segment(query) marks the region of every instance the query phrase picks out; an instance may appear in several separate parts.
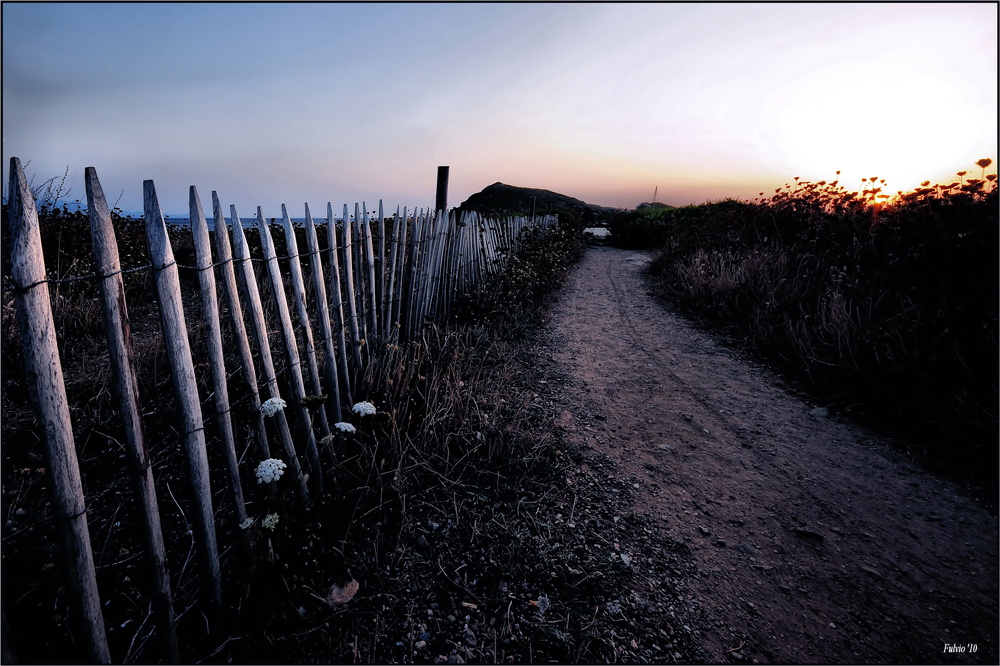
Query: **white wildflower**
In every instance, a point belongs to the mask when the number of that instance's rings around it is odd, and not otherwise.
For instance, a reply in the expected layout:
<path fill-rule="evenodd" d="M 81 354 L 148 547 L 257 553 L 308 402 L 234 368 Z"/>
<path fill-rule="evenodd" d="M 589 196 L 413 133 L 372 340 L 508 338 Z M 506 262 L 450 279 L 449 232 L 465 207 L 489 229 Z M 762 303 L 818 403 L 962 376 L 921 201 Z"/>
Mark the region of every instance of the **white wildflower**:
<path fill-rule="evenodd" d="M 334 427 L 345 433 L 356 433 L 356 428 L 352 424 L 345 422 L 339 422 L 334 425 Z"/>
<path fill-rule="evenodd" d="M 249 528 L 254 522 L 254 518 L 248 517 L 239 524 L 240 529 L 245 530 Z"/>
<path fill-rule="evenodd" d="M 540 613 L 545 613 L 551 605 L 549 600 L 546 596 L 542 595 L 538 599 L 536 604 L 538 608 Z"/>
<path fill-rule="evenodd" d="M 262 527 L 273 530 L 278 522 L 279 518 L 278 513 L 270 513 L 265 516 L 262 522 Z"/>
<path fill-rule="evenodd" d="M 368 415 L 374 415 L 376 412 L 376 407 L 371 403 L 366 401 L 364 402 L 360 402 L 355 404 L 352 409 L 354 412 L 359 414 L 363 416 Z"/>
<path fill-rule="evenodd" d="M 283 411 L 287 404 L 283 399 L 275 397 L 267 400 L 262 405 L 260 410 L 262 415 L 266 417 L 272 416 L 279 411 Z"/>
<path fill-rule="evenodd" d="M 284 462 L 278 459 L 270 458 L 260 463 L 256 470 L 256 475 L 258 479 L 258 483 L 267 483 L 278 480 L 287 466 Z"/>

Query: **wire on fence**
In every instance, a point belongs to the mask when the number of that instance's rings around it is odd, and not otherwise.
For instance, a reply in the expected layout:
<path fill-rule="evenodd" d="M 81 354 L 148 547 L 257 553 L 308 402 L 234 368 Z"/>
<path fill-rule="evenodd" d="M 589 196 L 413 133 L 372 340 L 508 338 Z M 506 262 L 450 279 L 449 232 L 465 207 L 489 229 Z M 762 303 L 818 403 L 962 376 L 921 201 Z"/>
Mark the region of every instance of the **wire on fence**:
<path fill-rule="evenodd" d="M 121 269 L 108 274 L 99 274 L 95 272 L 85 275 L 66 278 L 46 278 L 20 288 L 16 285 L 11 285 L 3 289 L 3 294 L 12 293 L 25 293 L 36 286 L 47 283 L 54 284 L 58 284 L 74 282 L 97 278 L 100 279 L 106 279 L 118 274 L 129 274 L 148 269 L 152 267 L 151 263 L 143 266 L 127 269 Z"/>
<path fill-rule="evenodd" d="M 118 274 L 126 275 L 154 267 L 151 262 L 142 266 L 128 269 L 121 269 L 108 274 L 90 273 L 86 275 L 63 278 L 49 277 L 20 288 L 15 285 L 10 285 L 3 288 L 1 293 L 5 295 L 9 293 L 24 293 L 41 284 L 60 284 L 95 279 L 106 279 Z M 194 270 L 199 272 L 235 261 L 232 256 L 228 259 L 215 262 L 203 267 L 187 265 L 180 263 L 175 260 L 155 270 L 162 270 L 172 265 L 176 265 L 179 269 Z M 281 260 L 305 256 L 321 256 L 323 252 L 328 252 L 330 248 L 325 248 L 310 252 L 302 252 L 292 255 L 279 255 L 275 258 Z M 267 263 L 266 259 L 251 256 L 248 260 L 259 263 Z M 343 250 L 346 245 L 335 245 L 334 249 Z"/>

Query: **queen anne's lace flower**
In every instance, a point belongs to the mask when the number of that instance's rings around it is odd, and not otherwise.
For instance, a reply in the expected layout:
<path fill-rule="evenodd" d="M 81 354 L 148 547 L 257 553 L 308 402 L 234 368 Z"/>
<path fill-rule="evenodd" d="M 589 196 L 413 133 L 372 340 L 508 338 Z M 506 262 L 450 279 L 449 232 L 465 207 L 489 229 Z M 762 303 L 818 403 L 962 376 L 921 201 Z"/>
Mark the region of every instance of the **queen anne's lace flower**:
<path fill-rule="evenodd" d="M 364 402 L 360 402 L 355 404 L 352 409 L 354 412 L 359 414 L 363 416 L 368 415 L 374 415 L 376 412 L 376 407 L 371 403 L 366 401 Z"/>
<path fill-rule="evenodd" d="M 262 527 L 273 530 L 278 522 L 279 518 L 278 513 L 271 513 L 266 515 L 262 521 Z"/>
<path fill-rule="evenodd" d="M 273 481 L 277 481 L 284 472 L 283 471 L 287 466 L 284 462 L 278 459 L 270 458 L 260 463 L 256 470 L 256 475 L 258 479 L 258 483 L 269 483 Z"/>
<path fill-rule="evenodd" d="M 288 405 L 283 399 L 275 397 L 267 400 L 261 406 L 261 414 L 266 417 L 272 416 L 279 411 L 281 411 Z"/>
<path fill-rule="evenodd" d="M 352 424 L 345 422 L 337 422 L 334 427 L 345 433 L 352 433 L 356 432 L 356 428 Z"/>
<path fill-rule="evenodd" d="M 253 523 L 255 519 L 248 517 L 239 524 L 240 529 L 245 530 L 249 528 Z"/>

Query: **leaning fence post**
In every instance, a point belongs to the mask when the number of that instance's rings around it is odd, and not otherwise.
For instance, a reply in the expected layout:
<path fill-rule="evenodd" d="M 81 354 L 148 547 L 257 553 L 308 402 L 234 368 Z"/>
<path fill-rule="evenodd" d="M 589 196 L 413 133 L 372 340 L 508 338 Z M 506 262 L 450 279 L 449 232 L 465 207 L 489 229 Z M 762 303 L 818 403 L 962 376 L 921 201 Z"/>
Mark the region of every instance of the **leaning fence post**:
<path fill-rule="evenodd" d="M 376 298 L 378 305 L 378 313 L 379 321 L 383 322 L 383 327 L 387 317 L 386 315 L 385 272 L 385 235 L 386 227 L 383 212 L 383 203 L 381 199 L 379 201 L 379 209 L 377 221 L 378 241 L 375 257 L 376 266 L 375 273 L 377 277 L 375 286 Z"/>
<path fill-rule="evenodd" d="M 370 332 L 369 337 L 374 338 L 367 341 L 369 355 L 372 351 L 371 345 L 378 336 L 377 321 L 377 314 L 378 308 L 375 285 L 375 273 L 373 252 L 372 233 L 368 218 L 367 210 L 365 212 L 362 227 L 362 236 L 359 240 L 363 242 L 364 263 L 367 268 L 368 284 L 364 294 L 367 305 L 367 319 Z"/>
<path fill-rule="evenodd" d="M 164 341 L 170 365 L 173 383 L 181 414 L 184 446 L 187 458 L 193 500 L 195 505 L 194 520 L 202 567 L 203 591 L 215 620 L 210 626 L 211 634 L 221 628 L 222 613 L 221 580 L 213 512 L 203 420 L 182 304 L 178 271 L 152 180 L 143 180 L 145 229 L 156 282 Z"/>
<path fill-rule="evenodd" d="M 417 324 L 416 319 L 417 298 L 419 293 L 422 262 L 421 258 L 424 250 L 424 223 L 427 215 L 422 211 L 418 212 L 415 208 L 414 213 L 414 226 L 410 251 L 410 276 L 408 284 L 406 315 L 406 328 L 405 341 L 413 340 Z"/>
<path fill-rule="evenodd" d="M 393 338 L 398 345 L 400 340 L 402 329 L 401 313 L 402 303 L 402 293 L 405 277 L 406 258 L 408 254 L 406 250 L 409 225 L 406 206 L 404 207 L 400 227 L 400 235 L 396 241 L 398 266 L 396 271 L 397 283 L 394 290 L 395 298 L 392 321 L 395 327 Z"/>
<path fill-rule="evenodd" d="M 299 250 L 295 232 L 287 213 L 286 206 L 282 204 L 282 219 L 286 240 L 293 293 L 310 375 L 310 387 L 314 396 L 322 396 L 322 388 L 319 377 L 319 371 L 315 351 L 315 344 L 308 315 L 304 282 L 302 276 Z M 315 411 L 323 438 L 330 436 L 330 430 L 326 412 L 325 405 L 321 403 Z M 306 211 L 308 216 L 308 207 L 306 203 Z"/>
<path fill-rule="evenodd" d="M 152 600 L 167 660 L 176 664 L 180 659 L 175 627 L 175 619 L 159 511 L 150 456 L 147 447 L 138 400 L 139 393 L 118 249 L 109 209 L 94 167 L 86 167 L 85 182 L 96 270 L 101 279 L 99 283 L 114 390 L 125 433 L 134 493 L 142 515 L 142 525 Z"/>
<path fill-rule="evenodd" d="M 230 479 L 230 486 L 236 511 L 237 525 L 242 525 L 247 518 L 232 425 L 220 326 L 219 312 L 213 268 L 211 248 L 206 219 L 196 187 L 192 184 L 189 191 L 189 214 L 195 249 L 203 316 L 206 328 L 205 338 L 207 343 L 216 413 L 217 426 L 222 443 Z M 253 568 L 252 550 L 247 529 L 237 528 L 246 565 Z"/>
<path fill-rule="evenodd" d="M 359 331 L 358 316 L 355 294 L 355 286 L 352 256 L 353 252 L 351 226 L 349 219 L 347 206 L 345 203 L 343 217 L 343 231 L 344 269 L 345 275 L 346 297 L 350 319 L 350 331 L 352 339 L 353 356 L 355 364 L 355 372 L 360 373 L 362 366 L 360 351 L 361 336 Z M 356 204 L 356 214 L 358 209 Z"/>
<path fill-rule="evenodd" d="M 307 246 L 310 262 L 311 276 L 319 326 L 324 352 L 324 367 L 328 389 L 333 399 L 333 412 L 337 422 L 342 420 L 341 406 L 337 364 L 332 330 L 329 314 L 329 305 L 324 280 L 324 276 L 315 225 L 309 209 L 308 204 L 305 204 L 305 225 Z"/>
<path fill-rule="evenodd" d="M 423 280 L 425 285 L 421 300 L 420 317 L 417 327 L 422 327 L 425 318 L 434 319 L 437 302 L 437 290 L 439 285 L 441 264 L 443 257 L 443 235 L 447 222 L 447 213 L 442 210 L 436 212 L 431 234 L 427 239 L 430 244 L 428 269 Z"/>
<path fill-rule="evenodd" d="M 231 205 L 232 218 L 237 221 L 233 226 L 234 261 L 239 269 L 240 284 L 249 308 L 249 315 L 260 355 L 265 379 L 271 397 L 281 399 L 269 344 L 267 328 L 247 241 L 235 207 Z M 298 487 L 301 500 L 304 505 L 309 505 L 309 495 L 290 433 L 284 411 L 280 410 L 273 414 L 276 427 Z"/>
<path fill-rule="evenodd" d="M 96 662 L 109 663 L 110 658 L 97 586 L 82 486 L 50 303 L 35 203 L 18 158 L 12 157 L 10 162 L 9 201 L 9 221 L 11 229 L 12 278 L 25 366 L 29 379 L 29 389 L 44 433 L 53 493 L 53 508 L 62 532 L 69 562 L 66 568 L 75 604 L 82 620 L 89 657 Z"/>
<path fill-rule="evenodd" d="M 401 225 L 400 210 L 398 206 L 394 221 L 392 235 L 390 241 L 391 245 L 389 265 L 389 281 L 383 297 L 385 301 L 385 313 L 383 319 L 385 327 L 386 341 L 393 340 L 393 325 L 396 320 L 394 309 L 394 296 L 396 288 L 396 278 L 397 272 L 396 267 Z M 405 229 L 405 219 L 402 227 Z"/>
<path fill-rule="evenodd" d="M 323 493 L 323 478 L 314 434 L 312 428 L 312 420 L 302 401 L 305 396 L 305 389 L 302 375 L 301 364 L 279 267 L 270 232 L 262 214 L 262 208 L 257 206 L 257 218 L 266 267 L 269 275 L 281 333 L 284 344 L 289 373 L 291 377 L 291 395 L 293 408 L 297 411 L 303 430 L 302 434 L 306 437 L 306 454 L 315 475 L 315 486 L 319 493 Z"/>
<path fill-rule="evenodd" d="M 253 360 L 238 294 L 229 235 L 220 201 L 217 192 L 213 191 L 214 238 L 222 282 L 234 338 L 240 355 L 243 373 L 248 389 L 251 407 L 255 413 L 252 420 L 261 460 L 271 458 L 265 426 L 261 409 L 255 365 Z M 234 208 L 231 208 L 235 226 L 240 224 Z"/>
<path fill-rule="evenodd" d="M 327 230 L 328 244 L 328 251 L 330 255 L 331 307 L 334 313 L 337 335 L 340 378 L 347 404 L 352 404 L 352 399 L 344 330 L 345 326 L 338 254 L 338 245 L 335 221 L 332 210 L 332 203 L 328 202 L 327 210 L 328 226 Z"/>
<path fill-rule="evenodd" d="M 353 236 L 358 244 L 357 250 L 354 254 L 354 292 L 351 296 L 354 301 L 360 333 L 359 340 L 365 341 L 368 337 L 365 313 L 363 257 L 363 238 L 361 228 L 362 211 L 356 201 L 353 228 Z M 367 217 L 366 210 L 363 217 Z M 368 343 L 363 341 L 362 346 Z"/>

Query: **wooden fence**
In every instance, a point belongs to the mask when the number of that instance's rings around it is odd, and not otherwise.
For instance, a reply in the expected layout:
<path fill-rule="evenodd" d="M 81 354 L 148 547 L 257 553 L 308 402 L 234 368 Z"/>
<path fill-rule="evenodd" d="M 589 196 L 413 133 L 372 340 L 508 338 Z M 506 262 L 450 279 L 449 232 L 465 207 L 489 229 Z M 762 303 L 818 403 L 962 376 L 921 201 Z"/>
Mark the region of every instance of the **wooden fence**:
<path fill-rule="evenodd" d="M 239 521 L 247 521 L 228 391 L 217 291 L 221 290 L 240 365 L 254 417 L 249 425 L 260 460 L 272 457 L 260 398 L 281 399 L 273 355 L 282 354 L 290 377 L 287 407 L 274 413 L 280 458 L 287 462 L 303 506 L 324 489 L 319 444 L 332 448 L 331 423 L 339 422 L 352 401 L 352 380 L 360 374 L 376 345 L 404 343 L 416 339 L 425 325 L 449 317 L 457 298 L 491 278 L 518 247 L 522 229 L 556 224 L 555 217 L 511 217 L 499 220 L 427 210 L 384 216 L 380 202 L 377 216 L 356 204 L 352 217 L 345 203 L 340 226 L 335 222 L 331 203 L 326 210 L 327 249 L 321 253 L 315 222 L 306 204 L 303 253 L 284 204 L 281 213 L 289 280 L 284 279 L 271 230 L 258 206 L 255 219 L 267 278 L 259 286 L 248 241 L 235 206 L 230 206 L 230 230 L 218 194 L 212 193 L 215 256 L 197 188 L 189 190 L 190 217 L 200 297 L 217 431 L 225 453 L 227 479 Z M 83 492 L 49 298 L 49 278 L 43 261 L 37 211 L 18 157 L 11 159 L 9 198 L 13 288 L 30 391 L 45 435 L 57 523 L 64 533 L 75 612 L 84 620 L 88 656 L 99 663 L 110 661 L 94 567 Z M 131 480 L 142 527 L 152 604 L 167 661 L 179 661 L 174 612 L 151 459 L 146 446 L 119 254 L 111 214 L 95 170 L 88 167 L 85 180 L 96 272 L 109 350 L 114 393 L 126 435 Z M 206 451 L 205 425 L 188 335 L 177 264 L 152 180 L 144 181 L 144 223 L 161 316 L 162 334 L 178 404 L 179 432 L 187 460 L 204 611 L 212 628 L 223 622 L 220 565 Z M 271 350 L 260 289 L 271 293 L 281 337 L 280 350 Z M 238 530 L 244 564 L 252 566 L 250 543 L 245 530 Z M 289 418 L 306 434 L 297 450 L 291 435 Z M 306 290 L 302 262 L 307 262 L 311 289 Z"/>

